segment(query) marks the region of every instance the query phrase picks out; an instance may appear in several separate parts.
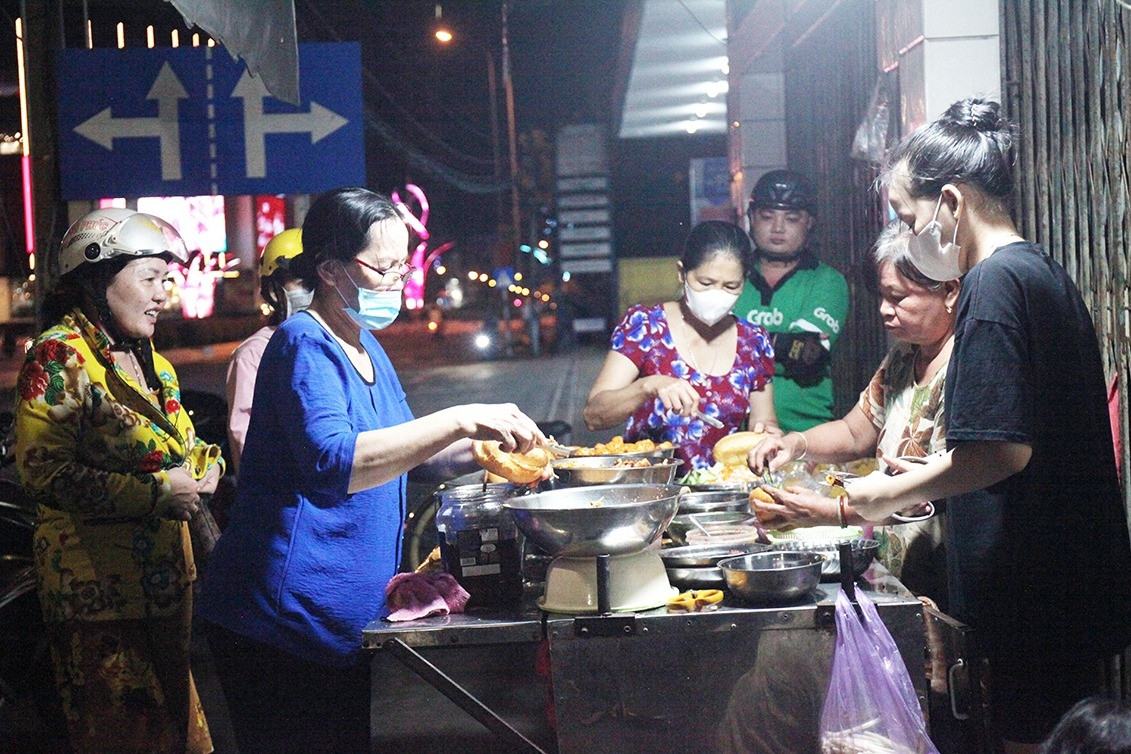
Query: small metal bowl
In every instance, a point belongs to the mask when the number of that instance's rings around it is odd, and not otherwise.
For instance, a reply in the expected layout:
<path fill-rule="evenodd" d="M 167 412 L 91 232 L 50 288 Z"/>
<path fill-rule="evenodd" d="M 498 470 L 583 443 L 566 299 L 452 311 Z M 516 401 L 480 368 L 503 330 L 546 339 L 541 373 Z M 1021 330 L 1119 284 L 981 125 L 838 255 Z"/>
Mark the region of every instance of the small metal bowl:
<path fill-rule="evenodd" d="M 722 511 L 704 513 L 676 515 L 668 525 L 667 532 L 674 545 L 688 545 L 687 533 L 697 527 L 692 523 L 691 516 L 702 526 L 709 530 L 713 526 L 725 526 L 753 524 L 756 520 L 752 513 L 739 511 Z"/>
<path fill-rule="evenodd" d="M 735 511 L 750 512 L 749 493 L 742 489 L 735 488 L 728 490 L 700 491 L 693 491 L 681 496 L 679 514 L 697 514 L 728 511 Z"/>
<path fill-rule="evenodd" d="M 822 565 L 826 560 L 825 556 L 817 553 L 770 551 L 725 559 L 717 564 L 723 574 L 727 587 L 735 596 L 753 603 L 781 603 L 799 600 L 813 591 L 820 582 Z"/>
<path fill-rule="evenodd" d="M 725 585 L 725 579 L 721 570 L 717 567 L 667 567 L 666 572 L 670 583 L 675 586 L 686 589 L 722 589 Z"/>
<path fill-rule="evenodd" d="M 841 572 L 839 549 L 839 543 L 826 541 L 788 540 L 781 540 L 774 543 L 773 549 L 780 551 L 817 553 L 825 556 L 826 560 L 822 567 L 822 580 L 838 580 Z M 877 539 L 851 539 L 852 554 L 851 571 L 854 578 L 861 576 L 867 569 L 877 554 L 881 543 Z"/>

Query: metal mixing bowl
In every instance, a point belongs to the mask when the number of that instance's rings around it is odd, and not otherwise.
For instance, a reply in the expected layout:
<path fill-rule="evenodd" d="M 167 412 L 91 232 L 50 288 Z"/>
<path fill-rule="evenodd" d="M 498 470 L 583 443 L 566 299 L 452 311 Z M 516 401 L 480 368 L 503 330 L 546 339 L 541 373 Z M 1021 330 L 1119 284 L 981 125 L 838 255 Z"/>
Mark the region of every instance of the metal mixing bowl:
<path fill-rule="evenodd" d="M 625 458 L 612 456 L 593 456 L 559 459 L 552 462 L 556 478 L 554 482 L 555 488 L 588 485 L 613 484 L 671 484 L 677 470 L 682 462 L 668 459 L 653 462 L 648 466 L 634 467 L 616 464 L 624 462 Z"/>
<path fill-rule="evenodd" d="M 817 553 L 770 551 L 725 559 L 718 563 L 730 591 L 741 599 L 757 603 L 777 603 L 797 600 L 812 592 L 819 584 L 825 556 Z"/>
<path fill-rule="evenodd" d="M 526 488 L 507 482 L 496 483 L 450 484 L 441 484 L 434 493 L 434 497 L 442 505 L 448 502 L 465 502 L 477 500 L 498 500 L 517 495 L 525 494 Z"/>
<path fill-rule="evenodd" d="M 658 553 L 667 567 L 715 567 L 721 560 L 751 553 L 767 551 L 771 549 L 772 544 L 756 543 L 710 544 L 692 545 L 662 548 Z"/>
<path fill-rule="evenodd" d="M 744 494 L 748 496 L 751 491 L 760 484 L 758 482 L 716 482 L 718 483 L 687 484 L 690 490 L 697 493 L 717 493 Z"/>
<path fill-rule="evenodd" d="M 773 549 L 781 551 L 818 553 L 825 556 L 826 560 L 822 568 L 822 577 L 827 580 L 834 580 L 840 578 L 839 542 L 802 540 L 779 540 L 773 544 Z M 865 572 L 879 550 L 880 542 L 876 540 L 856 538 L 850 541 L 852 551 L 851 570 L 853 577 L 858 577 Z"/>
<path fill-rule="evenodd" d="M 750 512 L 749 493 L 739 488 L 729 490 L 699 491 L 694 490 L 684 495 L 680 499 L 679 514 L 695 514 L 726 511 L 737 511 Z"/>
<path fill-rule="evenodd" d="M 710 532 L 713 527 L 752 524 L 757 520 L 750 511 L 721 511 L 716 512 L 676 515 L 668 525 L 667 530 L 668 535 L 675 545 L 688 545 L 688 532 L 696 528 L 691 517 Z"/>
<path fill-rule="evenodd" d="M 675 453 L 674 445 L 673 447 L 643 451 L 631 452 L 612 454 L 591 454 L 579 455 L 574 448 L 569 457 L 576 458 L 628 458 L 635 459 L 644 458 L 655 461 L 660 461 L 673 458 Z"/>
<path fill-rule="evenodd" d="M 530 539 L 549 554 L 555 556 L 590 557 L 604 554 L 617 555 L 641 551 L 656 540 L 675 514 L 683 487 L 675 485 L 635 484 L 572 487 L 505 500 L 503 504 L 511 513 L 519 529 Z"/>
<path fill-rule="evenodd" d="M 725 580 L 721 569 L 714 567 L 667 567 L 666 572 L 670 583 L 678 588 L 687 589 L 722 589 L 725 585 Z"/>

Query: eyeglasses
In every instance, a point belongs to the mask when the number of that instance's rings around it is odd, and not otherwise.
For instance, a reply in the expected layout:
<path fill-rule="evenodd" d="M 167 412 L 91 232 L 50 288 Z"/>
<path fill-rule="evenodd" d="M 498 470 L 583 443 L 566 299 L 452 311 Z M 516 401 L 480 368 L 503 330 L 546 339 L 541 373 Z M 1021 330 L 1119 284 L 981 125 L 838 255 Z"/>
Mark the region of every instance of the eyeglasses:
<path fill-rule="evenodd" d="M 380 269 L 355 257 L 354 262 L 384 278 L 394 277 L 393 282 L 407 278 L 415 268 L 411 264 L 404 263 L 384 269 Z"/>

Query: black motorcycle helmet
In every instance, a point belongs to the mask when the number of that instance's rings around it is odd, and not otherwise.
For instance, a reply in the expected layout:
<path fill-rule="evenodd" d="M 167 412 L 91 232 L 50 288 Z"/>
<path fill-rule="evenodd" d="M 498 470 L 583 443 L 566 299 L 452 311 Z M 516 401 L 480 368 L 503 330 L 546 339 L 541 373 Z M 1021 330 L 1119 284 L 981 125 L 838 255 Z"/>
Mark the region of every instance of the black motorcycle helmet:
<path fill-rule="evenodd" d="M 749 211 L 760 209 L 804 210 L 815 216 L 815 195 L 810 186 L 801 175 L 787 170 L 774 170 L 763 174 L 754 187 L 749 201 Z"/>

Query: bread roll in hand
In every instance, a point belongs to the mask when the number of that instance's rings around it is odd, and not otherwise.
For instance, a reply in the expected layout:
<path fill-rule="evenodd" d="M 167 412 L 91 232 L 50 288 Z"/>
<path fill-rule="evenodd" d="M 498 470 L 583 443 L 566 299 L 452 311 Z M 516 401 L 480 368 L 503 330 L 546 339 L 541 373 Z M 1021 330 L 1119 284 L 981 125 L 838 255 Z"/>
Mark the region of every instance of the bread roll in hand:
<path fill-rule="evenodd" d="M 748 453 L 766 438 L 769 434 L 762 432 L 744 431 L 731 434 L 719 440 L 715 445 L 713 450 L 715 461 L 725 466 L 746 466 Z"/>
<path fill-rule="evenodd" d="M 533 484 L 548 475 L 553 455 L 546 448 L 535 448 L 526 453 L 511 453 L 502 451 L 499 441 L 491 441 L 473 440 L 472 450 L 475 460 L 487 471 L 516 484 Z"/>

